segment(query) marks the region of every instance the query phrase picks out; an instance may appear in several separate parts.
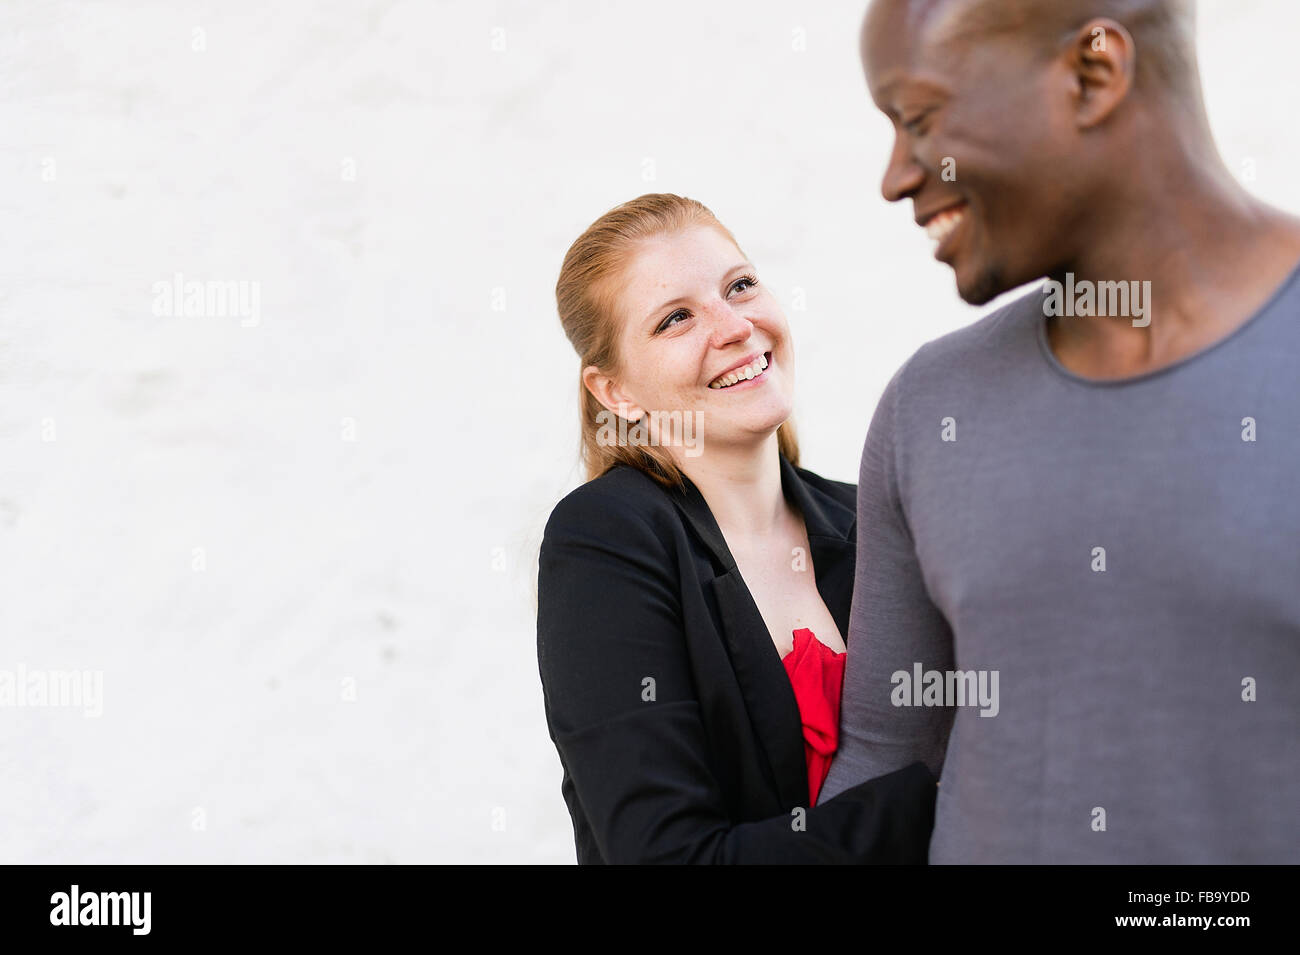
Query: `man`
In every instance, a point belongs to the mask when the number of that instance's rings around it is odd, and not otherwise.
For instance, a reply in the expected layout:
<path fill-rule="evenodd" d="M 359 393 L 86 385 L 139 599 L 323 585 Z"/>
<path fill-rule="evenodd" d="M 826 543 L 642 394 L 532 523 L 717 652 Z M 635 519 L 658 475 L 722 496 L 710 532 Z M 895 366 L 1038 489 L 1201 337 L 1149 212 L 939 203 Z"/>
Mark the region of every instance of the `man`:
<path fill-rule="evenodd" d="M 863 24 L 862 55 L 871 95 L 897 131 L 882 187 L 888 201 L 910 200 L 967 302 L 978 304 L 1038 278 L 1050 280 L 1004 308 L 919 350 L 890 381 L 869 429 L 859 474 L 857 579 L 851 617 L 840 748 L 819 800 L 920 758 L 941 775 L 930 862 L 1133 863 L 1300 862 L 1300 268 L 1300 221 L 1251 198 L 1224 166 L 1212 141 L 1200 90 L 1192 3 L 1175 0 L 875 0 Z"/>

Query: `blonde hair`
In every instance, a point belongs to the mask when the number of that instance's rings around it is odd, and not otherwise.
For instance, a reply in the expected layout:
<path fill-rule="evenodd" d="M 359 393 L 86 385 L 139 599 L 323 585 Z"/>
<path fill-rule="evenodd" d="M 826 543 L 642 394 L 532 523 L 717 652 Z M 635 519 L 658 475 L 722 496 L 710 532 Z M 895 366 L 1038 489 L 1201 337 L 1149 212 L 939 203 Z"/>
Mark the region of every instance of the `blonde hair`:
<path fill-rule="evenodd" d="M 672 457 L 665 448 L 652 444 L 610 444 L 597 441 L 599 414 L 606 410 L 582 382 L 581 369 L 593 365 L 612 376 L 621 366 L 616 346 L 620 325 L 611 291 L 612 280 L 623 270 L 638 242 L 700 224 L 717 229 L 740 249 L 733 236 L 704 205 L 695 200 L 671 194 L 647 194 L 620 205 L 602 215 L 572 244 L 564 258 L 556 288 L 557 309 L 564 332 L 580 358 L 579 389 L 581 455 L 588 481 L 600 476 L 619 463 L 639 468 L 664 486 L 683 485 L 683 475 Z M 777 428 L 779 452 L 795 465 L 799 464 L 799 450 L 792 418 Z"/>

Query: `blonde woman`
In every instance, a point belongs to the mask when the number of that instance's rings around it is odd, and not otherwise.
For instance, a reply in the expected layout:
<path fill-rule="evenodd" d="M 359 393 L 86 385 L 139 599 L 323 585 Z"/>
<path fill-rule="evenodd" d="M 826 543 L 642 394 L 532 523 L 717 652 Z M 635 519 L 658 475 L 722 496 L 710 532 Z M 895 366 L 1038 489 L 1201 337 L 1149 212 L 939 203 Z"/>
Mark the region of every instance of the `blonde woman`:
<path fill-rule="evenodd" d="M 855 485 L 825 479 L 801 467 L 792 422 L 794 354 L 786 317 L 728 230 L 698 201 L 654 193 L 621 205 L 598 219 L 568 250 L 555 291 L 563 329 L 579 356 L 582 445 L 588 480 L 556 505 L 544 533 L 538 578 L 538 653 L 548 727 L 563 766 L 562 793 L 571 814 L 579 863 L 925 863 L 937 781 L 922 762 L 860 784 L 817 807 L 817 795 L 835 748 L 855 550 Z"/>

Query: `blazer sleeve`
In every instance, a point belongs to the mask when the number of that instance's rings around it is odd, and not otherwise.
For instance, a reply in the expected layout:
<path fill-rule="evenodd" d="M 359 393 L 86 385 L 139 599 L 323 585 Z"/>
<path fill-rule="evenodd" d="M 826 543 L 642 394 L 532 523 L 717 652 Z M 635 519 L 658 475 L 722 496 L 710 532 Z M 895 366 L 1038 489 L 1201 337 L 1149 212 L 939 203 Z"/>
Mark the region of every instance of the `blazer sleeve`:
<path fill-rule="evenodd" d="M 606 863 L 925 863 L 933 816 L 936 780 L 921 763 L 850 789 L 837 799 L 805 811 L 801 826 L 792 814 L 732 825 L 710 765 L 709 750 L 686 648 L 674 548 L 659 537 L 644 516 L 588 484 L 559 504 L 548 521 L 540 553 L 538 592 L 538 654 L 548 728 Z"/>
<path fill-rule="evenodd" d="M 828 799 L 856 784 L 921 760 L 937 775 L 941 773 L 954 715 L 952 707 L 895 707 L 891 700 L 894 672 L 911 673 L 915 661 L 941 671 L 953 669 L 954 650 L 952 632 L 942 612 L 931 601 L 901 501 L 894 421 L 907 366 L 903 366 L 886 387 L 871 423 L 862 454 L 858 492 L 857 551 L 842 702 L 839 746 L 818 799 Z"/>

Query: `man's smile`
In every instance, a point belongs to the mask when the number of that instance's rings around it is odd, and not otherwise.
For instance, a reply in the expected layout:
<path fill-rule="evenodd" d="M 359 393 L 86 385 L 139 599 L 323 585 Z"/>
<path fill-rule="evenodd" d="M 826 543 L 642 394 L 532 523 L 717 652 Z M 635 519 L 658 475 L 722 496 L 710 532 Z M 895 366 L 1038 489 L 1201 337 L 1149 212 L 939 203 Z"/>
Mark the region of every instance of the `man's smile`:
<path fill-rule="evenodd" d="M 935 257 L 942 259 L 953 236 L 966 218 L 968 208 L 967 204 L 963 201 L 936 211 L 917 216 L 917 221 L 925 230 L 928 237 L 936 243 Z"/>

